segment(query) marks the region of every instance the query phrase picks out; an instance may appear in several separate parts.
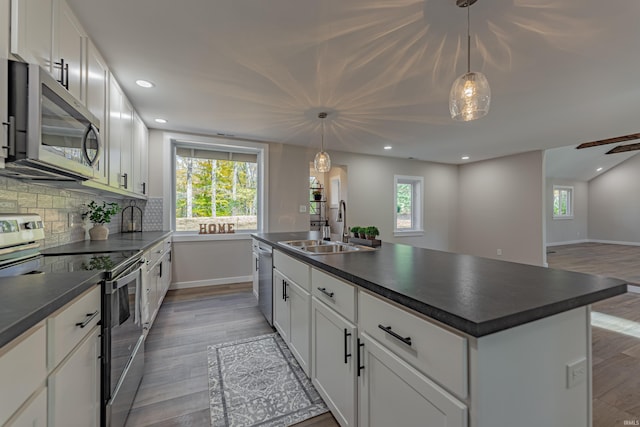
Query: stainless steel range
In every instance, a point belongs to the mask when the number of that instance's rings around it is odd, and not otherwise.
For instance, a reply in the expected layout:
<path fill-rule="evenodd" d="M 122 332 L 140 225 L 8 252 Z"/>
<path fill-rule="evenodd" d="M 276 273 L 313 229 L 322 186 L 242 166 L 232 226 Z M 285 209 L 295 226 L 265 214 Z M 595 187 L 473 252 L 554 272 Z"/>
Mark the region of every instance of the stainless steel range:
<path fill-rule="evenodd" d="M 41 274 L 93 270 L 104 270 L 102 284 L 102 340 L 101 373 L 102 427 L 122 427 L 125 423 L 143 374 L 144 366 L 144 346 L 143 331 L 148 325 L 141 309 L 144 304 L 141 288 L 141 273 L 144 262 L 141 251 L 109 252 L 110 253 L 42 255 L 40 251 L 41 243 L 44 239 L 44 225 L 39 215 L 21 214 L 1 214 L 0 219 L 0 277 L 8 277 L 29 274 Z"/>

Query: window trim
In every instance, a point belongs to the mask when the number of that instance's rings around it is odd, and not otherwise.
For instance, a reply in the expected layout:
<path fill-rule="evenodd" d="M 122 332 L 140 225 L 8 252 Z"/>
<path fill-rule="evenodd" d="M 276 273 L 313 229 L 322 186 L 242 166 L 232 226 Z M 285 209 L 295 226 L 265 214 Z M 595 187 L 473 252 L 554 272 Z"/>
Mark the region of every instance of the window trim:
<path fill-rule="evenodd" d="M 424 183 L 424 177 L 418 176 L 394 175 L 393 204 L 393 232 L 395 237 L 407 237 L 420 236 L 424 235 L 423 223 L 423 217 L 424 209 L 423 205 Z M 410 184 L 413 186 L 412 203 L 412 225 L 415 225 L 410 229 L 397 229 L 397 190 L 398 184 Z"/>
<path fill-rule="evenodd" d="M 574 197 L 575 191 L 573 186 L 561 185 L 553 185 L 552 194 L 552 201 L 551 205 L 552 213 L 552 219 L 557 220 L 565 220 L 574 218 Z M 565 215 L 560 214 L 556 215 L 554 211 L 554 202 L 555 196 L 554 194 L 556 190 L 560 191 L 564 190 L 568 190 L 568 198 L 567 209 L 568 213 Z"/>
<path fill-rule="evenodd" d="M 201 235 L 196 231 L 176 231 L 176 217 L 175 213 L 176 199 L 176 154 L 178 146 L 199 149 L 207 149 L 227 151 L 241 153 L 253 153 L 257 155 L 258 183 L 258 216 L 257 220 L 258 230 L 237 230 L 234 234 L 268 233 L 268 144 L 238 139 L 231 139 L 190 135 L 172 135 L 170 149 L 171 181 L 169 214 L 170 212 L 170 225 L 175 235 L 187 236 L 191 235 L 201 237 L 210 235 Z M 215 240 L 225 240 L 225 234 L 220 234 Z"/>

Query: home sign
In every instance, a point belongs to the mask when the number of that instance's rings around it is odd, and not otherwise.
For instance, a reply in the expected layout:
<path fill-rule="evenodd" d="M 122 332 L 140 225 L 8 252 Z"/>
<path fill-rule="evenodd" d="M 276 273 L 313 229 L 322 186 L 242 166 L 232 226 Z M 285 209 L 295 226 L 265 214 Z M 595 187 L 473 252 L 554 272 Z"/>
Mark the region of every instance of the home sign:
<path fill-rule="evenodd" d="M 234 226 L 236 225 L 233 223 L 223 223 L 219 224 L 199 224 L 199 234 L 224 234 L 235 233 Z"/>

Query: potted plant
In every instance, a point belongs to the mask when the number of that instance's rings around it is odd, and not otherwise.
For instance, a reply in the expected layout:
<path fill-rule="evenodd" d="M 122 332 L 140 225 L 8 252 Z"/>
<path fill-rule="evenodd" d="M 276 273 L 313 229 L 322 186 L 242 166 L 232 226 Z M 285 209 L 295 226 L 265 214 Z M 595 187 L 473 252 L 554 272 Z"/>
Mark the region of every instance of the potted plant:
<path fill-rule="evenodd" d="M 359 237 L 359 235 L 361 227 L 357 226 L 352 226 L 350 230 L 353 234 L 354 239 Z"/>
<path fill-rule="evenodd" d="M 366 237 L 367 239 L 374 240 L 377 235 L 379 235 L 379 231 L 377 227 L 373 226 L 368 226 L 370 227 L 366 227 L 365 231 Z"/>
<path fill-rule="evenodd" d="M 104 224 L 109 223 L 112 217 L 120 211 L 120 206 L 116 203 L 107 203 L 103 201 L 101 206 L 94 201 L 91 201 L 86 207 L 86 211 L 82 214 L 83 218 L 88 218 L 93 223 L 93 227 L 89 230 L 90 240 L 105 240 L 108 238 L 109 230 Z"/>
<path fill-rule="evenodd" d="M 319 189 L 314 189 L 312 192 L 313 197 L 315 201 L 321 201 L 322 197 L 322 191 Z"/>

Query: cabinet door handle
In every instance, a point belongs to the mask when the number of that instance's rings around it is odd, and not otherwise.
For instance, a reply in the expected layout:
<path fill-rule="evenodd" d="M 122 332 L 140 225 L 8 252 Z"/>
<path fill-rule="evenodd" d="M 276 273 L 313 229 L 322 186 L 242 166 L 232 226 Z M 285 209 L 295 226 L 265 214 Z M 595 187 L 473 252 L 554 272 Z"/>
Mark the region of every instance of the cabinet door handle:
<path fill-rule="evenodd" d="M 125 172 L 122 176 L 124 182 L 123 186 L 126 190 L 128 187 L 128 174 L 126 173 Z"/>
<path fill-rule="evenodd" d="M 142 185 L 142 194 L 145 195 L 146 195 L 146 182 L 143 182 Z"/>
<path fill-rule="evenodd" d="M 288 281 L 287 283 L 284 279 L 283 281 L 284 286 L 283 291 L 283 297 L 286 302 L 288 298 L 289 298 L 287 293 Z"/>
<path fill-rule="evenodd" d="M 81 328 L 83 328 L 87 326 L 99 313 L 99 312 L 97 309 L 95 312 L 91 313 L 87 313 L 87 317 L 84 322 L 80 322 L 76 323 L 76 326 L 78 326 Z"/>
<path fill-rule="evenodd" d="M 318 287 L 317 289 L 322 293 L 329 297 L 329 298 L 333 298 L 334 294 L 334 292 L 331 292 L 327 291 L 327 289 L 323 287 Z"/>
<path fill-rule="evenodd" d="M 2 149 L 7 149 L 7 155 L 11 157 L 15 156 L 16 136 L 16 129 L 15 116 L 9 116 L 8 122 L 2 122 L 3 126 L 7 126 L 8 137 L 7 142 L 8 140 L 8 146 L 2 146 Z"/>
<path fill-rule="evenodd" d="M 258 271 L 259 270 L 258 265 L 259 260 L 257 259 L 255 259 L 255 271 Z"/>
<path fill-rule="evenodd" d="M 64 82 L 63 85 L 68 91 L 69 89 L 69 65 L 67 62 L 64 66 L 63 73 L 63 78 Z"/>
<path fill-rule="evenodd" d="M 162 278 L 163 270 L 163 264 L 161 261 L 159 264 L 159 277 Z"/>
<path fill-rule="evenodd" d="M 394 332 L 393 333 L 391 326 L 386 327 L 380 324 L 379 323 L 378 327 L 393 337 L 401 341 L 405 344 L 411 347 L 412 343 L 411 337 L 403 337 L 398 334 Z"/>
<path fill-rule="evenodd" d="M 63 87 L 64 85 L 64 78 L 65 62 L 63 58 L 61 58 L 59 62 L 55 62 L 54 65 L 60 69 L 60 78 L 61 79 L 57 80 Z"/>
<path fill-rule="evenodd" d="M 348 331 L 345 327 L 344 332 L 344 363 L 347 364 L 348 362 L 348 358 L 352 357 L 352 353 L 348 353 L 348 339 L 352 334 L 348 332 Z"/>
<path fill-rule="evenodd" d="M 359 378 L 361 370 L 365 370 L 365 366 L 361 364 L 361 357 L 360 348 L 364 347 L 364 343 L 361 342 L 359 338 L 357 340 L 357 375 Z"/>

